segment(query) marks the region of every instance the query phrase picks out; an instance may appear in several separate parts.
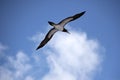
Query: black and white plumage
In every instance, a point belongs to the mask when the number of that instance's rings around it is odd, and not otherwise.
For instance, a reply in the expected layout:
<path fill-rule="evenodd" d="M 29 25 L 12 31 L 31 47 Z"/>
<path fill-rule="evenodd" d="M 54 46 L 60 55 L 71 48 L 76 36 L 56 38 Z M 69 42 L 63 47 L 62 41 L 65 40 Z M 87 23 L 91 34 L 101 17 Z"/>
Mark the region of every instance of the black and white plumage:
<path fill-rule="evenodd" d="M 63 27 L 67 24 L 67 23 L 72 21 L 82 16 L 85 12 L 86 11 L 79 13 L 73 16 L 71 16 L 67 18 L 64 19 L 57 24 L 56 24 L 52 22 L 48 21 L 49 24 L 55 28 L 52 28 L 47 34 L 44 39 L 39 45 L 36 50 L 38 50 L 38 49 L 43 47 L 52 37 L 57 31 L 60 31 L 70 33 L 67 31 L 68 30 Z"/>

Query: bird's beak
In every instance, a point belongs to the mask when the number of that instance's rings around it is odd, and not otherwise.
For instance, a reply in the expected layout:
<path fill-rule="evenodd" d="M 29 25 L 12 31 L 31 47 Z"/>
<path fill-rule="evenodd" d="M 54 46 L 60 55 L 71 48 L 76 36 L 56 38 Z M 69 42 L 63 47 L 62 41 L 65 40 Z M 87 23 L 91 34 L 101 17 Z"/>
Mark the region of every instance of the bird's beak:
<path fill-rule="evenodd" d="M 71 33 L 67 31 L 68 35 L 69 34 Z"/>

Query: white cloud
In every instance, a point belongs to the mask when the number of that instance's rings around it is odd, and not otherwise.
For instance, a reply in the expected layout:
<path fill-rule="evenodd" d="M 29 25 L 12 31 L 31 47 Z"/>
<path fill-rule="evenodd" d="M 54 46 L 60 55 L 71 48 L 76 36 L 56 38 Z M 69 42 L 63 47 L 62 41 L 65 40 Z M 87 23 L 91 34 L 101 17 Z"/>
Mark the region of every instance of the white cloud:
<path fill-rule="evenodd" d="M 31 76 L 28 76 L 24 79 L 27 80 L 34 80 Z"/>
<path fill-rule="evenodd" d="M 90 39 L 88 39 L 87 34 L 83 32 L 69 31 L 72 33 L 70 34 L 69 34 L 61 32 L 56 33 L 50 41 L 50 42 L 43 47 L 42 51 L 38 51 L 30 56 L 33 56 L 31 57 L 22 51 L 18 51 L 15 55 L 11 56 L 6 55 L 2 57 L 6 57 L 8 61 L 5 63 L 4 64 L 6 65 L 0 65 L 0 80 L 89 80 L 93 79 L 93 76 L 99 68 L 99 67 L 101 63 L 101 58 L 99 52 L 100 48 L 99 44 L 96 40 Z M 37 43 L 37 46 L 39 43 L 44 37 L 42 33 L 36 35 L 29 39 Z M 48 64 L 48 65 L 46 65 L 45 59 L 43 59 L 43 55 L 37 55 L 35 54 L 39 52 L 42 52 L 46 54 L 47 54 L 46 60 Z M 4 45 L 0 44 L 0 51 L 2 54 L 4 49 L 5 50 L 6 49 Z M 42 69 L 46 66 L 48 66 L 50 70 L 49 71 L 45 70 Z M 46 74 L 44 77 L 43 75 L 42 72 L 45 73 L 46 72 L 47 72 Z M 41 74 L 43 77 L 41 79 Z M 44 63 L 42 66 L 42 62 Z M 46 48 L 47 46 L 47 50 Z"/>
<path fill-rule="evenodd" d="M 29 63 L 30 59 L 26 54 L 21 51 L 20 51 L 14 56 L 7 56 L 6 54 L 3 56 L 2 57 L 7 59 L 5 62 L 1 60 L 0 62 L 4 63 L 1 65 L 0 66 L 0 80 L 34 80 L 30 75 L 32 74 L 29 73 L 33 66 Z"/>
<path fill-rule="evenodd" d="M 96 40 L 90 39 L 87 38 L 87 34 L 83 32 L 80 32 L 70 31 L 71 33 L 70 35 L 66 33 L 57 33 L 53 39 L 43 48 L 48 47 L 50 48 L 46 50 L 45 48 L 45 52 L 48 56 L 47 59 L 48 65 L 50 69 L 50 71 L 44 76 L 42 80 L 89 80 L 93 79 L 93 76 L 95 73 L 99 68 L 101 62 L 101 58 L 99 52 L 100 47 L 98 42 Z"/>
<path fill-rule="evenodd" d="M 4 54 L 4 56 L 0 56 L 0 63 L 1 61 L 0 66 L 0 80 L 39 80 L 41 79 L 41 75 L 43 75 L 42 72 L 44 70 L 42 70 L 44 66 L 41 65 L 42 62 L 41 61 L 40 56 L 34 53 L 35 54 L 27 55 L 28 54 L 21 51 L 19 51 L 13 55 L 9 56 L 11 55 L 7 55 L 7 53 Z M 5 53 L 4 52 L 1 48 L 2 52 L 1 54 Z M 4 46 L 3 44 L 2 46 Z M 3 60 L 4 59 L 6 60 Z"/>
<path fill-rule="evenodd" d="M 15 58 L 11 57 L 9 57 L 9 59 L 10 63 L 15 70 L 14 74 L 16 75 L 14 75 L 17 79 L 19 76 L 19 78 L 23 77 L 26 72 L 32 67 L 29 63 L 28 65 L 29 59 L 30 58 L 26 55 L 24 54 L 26 53 L 24 53 L 20 51 L 21 52 L 18 52 Z"/>
<path fill-rule="evenodd" d="M 0 80 L 13 80 L 12 76 L 11 78 L 12 74 L 11 71 L 8 69 L 4 67 L 4 65 L 1 66 L 1 63 L 0 65 Z M 3 51 L 7 49 L 7 47 L 1 43 L 0 44 L 0 62 L 2 63 L 1 59 L 2 60 L 6 59 L 5 58 L 5 54 L 2 54 L 5 52 Z"/>
<path fill-rule="evenodd" d="M 13 80 L 11 71 L 1 66 L 0 67 L 0 80 Z"/>

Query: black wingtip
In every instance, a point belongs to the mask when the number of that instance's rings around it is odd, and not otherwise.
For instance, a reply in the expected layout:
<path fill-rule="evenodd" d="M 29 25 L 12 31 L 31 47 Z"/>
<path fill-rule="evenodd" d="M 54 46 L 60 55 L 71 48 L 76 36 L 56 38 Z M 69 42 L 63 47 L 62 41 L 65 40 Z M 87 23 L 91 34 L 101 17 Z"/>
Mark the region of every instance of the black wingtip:
<path fill-rule="evenodd" d="M 41 48 L 43 46 L 39 46 L 35 49 L 37 50 Z"/>
<path fill-rule="evenodd" d="M 36 48 L 37 51 L 39 48 Z"/>
<path fill-rule="evenodd" d="M 41 44 L 35 49 L 37 50 L 43 47 L 44 45 L 45 44 Z"/>
<path fill-rule="evenodd" d="M 86 11 L 83 11 L 84 14 Z"/>
<path fill-rule="evenodd" d="M 40 48 L 38 47 L 35 49 L 38 50 Z"/>
<path fill-rule="evenodd" d="M 81 15 L 85 14 L 86 11 L 84 11 L 80 13 Z"/>
<path fill-rule="evenodd" d="M 73 16 L 73 20 L 74 20 L 82 16 L 82 14 L 83 16 L 86 11 L 84 11 L 82 12 L 77 14 Z"/>

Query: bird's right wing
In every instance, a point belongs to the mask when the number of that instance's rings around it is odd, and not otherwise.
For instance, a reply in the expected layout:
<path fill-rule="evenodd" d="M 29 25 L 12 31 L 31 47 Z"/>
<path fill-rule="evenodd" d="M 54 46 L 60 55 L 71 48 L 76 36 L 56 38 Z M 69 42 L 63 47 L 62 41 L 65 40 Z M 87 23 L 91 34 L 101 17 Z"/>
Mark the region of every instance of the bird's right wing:
<path fill-rule="evenodd" d="M 79 13 L 72 16 L 66 18 L 62 20 L 59 24 L 63 27 L 67 24 L 67 23 L 79 18 L 80 17 L 85 13 L 85 12 L 86 11 Z"/>
<path fill-rule="evenodd" d="M 39 50 L 37 49 L 41 48 L 51 39 L 55 32 L 56 32 L 58 31 L 54 28 L 52 28 L 47 34 L 44 39 L 39 45 L 36 50 Z"/>

